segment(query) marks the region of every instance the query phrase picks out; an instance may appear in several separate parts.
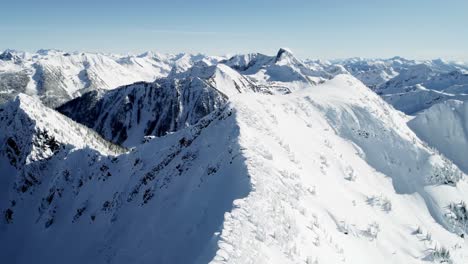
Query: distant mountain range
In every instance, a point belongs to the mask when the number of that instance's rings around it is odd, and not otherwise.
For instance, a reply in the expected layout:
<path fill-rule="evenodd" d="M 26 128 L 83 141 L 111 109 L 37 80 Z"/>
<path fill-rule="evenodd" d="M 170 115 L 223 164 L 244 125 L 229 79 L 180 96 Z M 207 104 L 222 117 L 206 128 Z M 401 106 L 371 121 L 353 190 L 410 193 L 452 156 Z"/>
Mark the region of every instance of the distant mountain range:
<path fill-rule="evenodd" d="M 89 91 L 108 90 L 141 81 L 152 82 L 160 78 L 170 77 L 183 72 L 198 63 L 208 66 L 219 64 L 226 64 L 260 87 L 267 86 L 272 92 L 287 93 L 311 84 L 316 84 L 340 74 L 351 74 L 377 93 L 399 110 L 412 114 L 427 108 L 435 103 L 450 99 L 465 98 L 468 90 L 468 65 L 464 63 L 450 62 L 438 59 L 423 61 L 410 60 L 399 57 L 387 59 L 367 59 L 355 58 L 329 61 L 299 60 L 288 49 L 280 49 L 275 57 L 257 53 L 233 56 L 229 58 L 201 55 L 182 54 L 170 55 L 148 52 L 138 55 L 123 55 L 78 52 L 70 53 L 54 50 L 42 50 L 32 53 L 7 50 L 0 54 L 0 102 L 4 102 L 20 93 L 39 97 L 47 106 L 56 107 Z"/>
<path fill-rule="evenodd" d="M 1 100 L 6 101 L 20 92 L 39 97 L 47 106 L 55 107 L 88 91 L 99 89 L 110 89 L 140 81 L 153 81 L 158 78 L 167 76 L 172 70 L 183 71 L 189 68 L 197 61 L 203 61 L 209 64 L 216 62 L 220 58 L 197 55 L 182 54 L 176 55 L 165 55 L 148 52 L 137 56 L 123 56 L 108 54 L 76 52 L 71 53 L 54 50 L 41 50 L 33 54 L 10 50 L 6 50 L 0 56 L 0 88 Z"/>

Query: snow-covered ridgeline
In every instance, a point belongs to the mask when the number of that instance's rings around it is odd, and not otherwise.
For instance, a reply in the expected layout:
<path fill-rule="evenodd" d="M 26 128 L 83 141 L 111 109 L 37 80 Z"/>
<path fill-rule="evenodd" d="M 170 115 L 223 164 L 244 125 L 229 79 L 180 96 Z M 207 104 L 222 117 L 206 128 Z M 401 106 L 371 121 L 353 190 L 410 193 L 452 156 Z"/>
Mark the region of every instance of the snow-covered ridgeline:
<path fill-rule="evenodd" d="M 88 149 L 78 149 L 63 156 L 54 154 L 34 168 L 40 182 L 22 194 L 14 186 L 5 190 L 1 205 L 9 219 L 0 225 L 1 258 L 17 262 L 69 260 L 72 255 L 75 262 L 148 263 L 329 263 L 424 263 L 428 261 L 449 260 L 459 264 L 468 261 L 467 242 L 459 236 L 467 231 L 462 212 L 468 189 L 465 177 L 451 162 L 426 146 L 406 124 L 407 117 L 394 109 L 353 77 L 341 74 L 331 81 L 286 95 L 268 95 L 257 93 L 233 93 L 227 106 L 216 109 L 192 126 L 136 146 L 131 152 L 109 157 Z M 10 180 L 29 168 L 13 169 L 2 156 L 2 170 L 11 171 Z"/>

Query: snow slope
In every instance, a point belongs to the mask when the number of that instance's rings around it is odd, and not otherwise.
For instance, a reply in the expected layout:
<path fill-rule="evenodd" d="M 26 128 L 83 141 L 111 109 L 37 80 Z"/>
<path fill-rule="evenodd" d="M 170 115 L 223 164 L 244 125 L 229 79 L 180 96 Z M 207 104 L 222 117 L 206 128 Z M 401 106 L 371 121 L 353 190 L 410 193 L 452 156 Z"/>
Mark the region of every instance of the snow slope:
<path fill-rule="evenodd" d="M 231 211 L 233 200 L 245 196 L 250 188 L 248 175 L 236 140 L 239 132 L 232 111 L 220 109 L 190 128 L 165 137 L 150 141 L 136 149 L 118 156 L 108 156 L 103 152 L 77 148 L 67 153 L 59 152 L 40 163 L 36 162 L 15 169 L 8 165 L 8 157 L 0 156 L 1 171 L 11 171 L 2 177 L 2 181 L 8 181 L 9 185 L 2 183 L 2 195 L 1 204 L 3 215 L 0 227 L 1 260 L 11 263 L 50 262 L 55 263 L 65 261 L 73 263 L 93 262 L 98 263 L 182 263 L 193 262 L 209 244 L 212 237 L 222 224 L 224 212 Z M 19 186 L 21 175 L 33 173 L 36 180 L 24 193 Z"/>
<path fill-rule="evenodd" d="M 345 76 L 339 76 L 333 80 L 317 87 L 283 97 L 259 96 L 238 98 L 242 102 L 237 108 L 241 139 L 240 145 L 246 148 L 247 165 L 252 179 L 253 190 L 248 197 L 236 202 L 237 208 L 227 216 L 214 263 L 423 263 L 433 260 L 432 252 L 436 245 L 450 248 L 454 263 L 463 263 L 467 260 L 466 242 L 457 235 L 449 232 L 456 229 L 445 206 L 451 201 L 466 200 L 466 181 L 462 180 L 455 186 L 442 184 L 450 174 L 459 180 L 460 172 L 447 160 L 425 147 L 405 124 L 406 118 L 391 108 L 356 80 Z M 439 168 L 446 168 L 451 173 L 443 174 L 439 173 Z"/>
<path fill-rule="evenodd" d="M 24 94 L 20 94 L 15 100 L 3 105 L 0 109 L 0 129 L 2 132 L 0 135 L 0 144 L 3 146 L 2 153 L 5 158 L 4 163 L 1 169 L 3 180 L 8 179 L 12 180 L 14 175 L 10 171 L 14 168 L 21 172 L 16 178 L 15 188 L 23 192 L 27 192 L 31 187 L 42 182 L 36 176 L 36 171 L 41 170 L 41 164 L 54 157 L 63 158 L 78 149 L 86 149 L 90 152 L 97 152 L 103 155 L 115 155 L 124 152 L 123 148 L 108 142 L 101 138 L 97 133 L 86 127 L 80 124 L 76 123 L 70 119 L 45 106 L 38 100 Z M 11 184 L 6 184 L 1 187 L 9 186 Z M 2 199 L 4 203 L 8 199 Z M 4 192 L 3 196 L 8 193 Z"/>
<path fill-rule="evenodd" d="M 87 149 L 77 150 L 66 155 L 49 157 L 36 172 L 42 181 L 25 194 L 11 187 L 3 191 L 5 219 L 0 225 L 0 257 L 8 262 L 131 263 L 416 263 L 440 262 L 466 263 L 468 259 L 467 242 L 460 236 L 466 232 L 466 207 L 461 201 L 467 201 L 468 187 L 465 176 L 447 159 L 424 145 L 406 124 L 407 117 L 394 109 L 356 79 L 348 75 L 339 75 L 329 82 L 285 95 L 268 95 L 260 93 L 243 93 L 232 95 L 227 105 L 219 107 L 193 125 L 162 137 L 151 139 L 129 152 L 113 157 L 97 151 L 90 155 Z M 6 171 L 6 157 L 0 156 L 1 171 Z M 13 170 L 10 181 L 23 171 L 21 167 Z M 442 247 L 450 251 L 450 257 L 446 254 Z M 0 135 L 0 143 L 6 140 Z"/>
<path fill-rule="evenodd" d="M 422 112 L 409 122 L 409 126 L 417 133 L 419 137 L 435 148 L 449 158 L 463 170 L 468 174 L 468 161 L 466 156 L 468 148 L 468 101 L 449 100 L 442 103 L 437 104 Z"/>
<path fill-rule="evenodd" d="M 94 131 L 82 125 L 77 123 L 53 110 L 43 105 L 39 100 L 24 94 L 19 94 L 15 100 L 3 105 L 0 111 L 1 128 L 3 137 L 16 142 L 11 144 L 23 147 L 31 147 L 22 151 L 21 147 L 19 152 L 28 153 L 31 155 L 20 157 L 20 160 L 27 163 L 47 158 L 53 154 L 53 148 L 41 149 L 41 143 L 50 143 L 59 147 L 59 145 L 67 145 L 79 148 L 89 148 L 107 155 L 118 153 L 122 148 L 109 143 L 104 140 Z"/>

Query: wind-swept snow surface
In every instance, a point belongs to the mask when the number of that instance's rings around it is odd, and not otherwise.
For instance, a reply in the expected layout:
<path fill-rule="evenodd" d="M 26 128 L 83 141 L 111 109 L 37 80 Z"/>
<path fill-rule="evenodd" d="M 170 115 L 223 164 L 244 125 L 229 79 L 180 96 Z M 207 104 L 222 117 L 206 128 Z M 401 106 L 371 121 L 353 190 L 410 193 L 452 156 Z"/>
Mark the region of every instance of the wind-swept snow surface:
<path fill-rule="evenodd" d="M 12 159 L 29 155 L 21 140 L 8 131 L 13 122 L 18 130 L 33 126 L 20 120 L 26 118 L 39 125 L 43 109 L 37 101 L 33 104 L 38 113 L 24 109 L 29 98 L 21 95 L 16 102 L 2 107 L 0 121 L 6 133 L 0 134 L 2 183 L 1 207 L 4 214 L 0 227 L 0 259 L 8 263 L 270 263 L 468 263 L 467 241 L 462 238 L 467 231 L 466 201 L 468 197 L 468 186 L 464 174 L 447 159 L 425 146 L 406 125 L 407 117 L 394 109 L 356 79 L 348 75 L 339 75 L 330 81 L 285 95 L 268 95 L 257 93 L 233 93 L 227 105 L 219 107 L 193 125 L 162 137 L 151 139 L 129 151 L 111 148 L 100 138 L 103 147 L 81 148 L 80 139 L 61 139 L 62 132 L 72 129 L 78 125 L 59 113 L 47 114 L 51 126 L 42 128 L 47 131 L 47 140 L 32 141 L 38 149 L 53 149 L 45 159 Z M 30 134 L 35 138 L 44 138 L 35 129 Z M 27 114 L 13 116 L 10 111 L 23 111 Z M 67 120 L 56 127 L 54 120 Z"/>
<path fill-rule="evenodd" d="M 409 122 L 409 126 L 417 133 L 419 137 L 438 150 L 449 158 L 467 173 L 468 171 L 468 161 L 467 157 L 468 151 L 468 101 L 449 100 L 442 103 L 437 104 L 426 110 L 420 113 L 413 119 Z"/>
<path fill-rule="evenodd" d="M 251 178 L 252 190 L 247 197 L 235 202 L 236 208 L 227 215 L 214 263 L 423 263 L 440 260 L 441 246 L 449 249 L 453 263 L 464 263 L 467 259 L 466 242 L 459 235 L 463 233 L 463 220 L 460 224 L 449 208 L 451 201 L 457 209 L 461 200 L 466 200 L 467 185 L 459 170 L 448 161 L 425 147 L 405 124 L 405 118 L 390 107 L 356 80 L 345 76 L 339 76 L 326 84 L 283 97 L 261 96 L 241 96 L 234 102 L 240 129 L 240 145 L 245 147 L 246 164 Z"/>
<path fill-rule="evenodd" d="M 53 155 L 38 161 L 10 158 L 29 154 L 17 145 L 22 143 L 18 137 L 1 137 L 2 147 L 7 148 L 1 158 L 2 183 L 1 206 L 4 213 L 0 227 L 1 260 L 11 263 L 49 262 L 56 263 L 64 261 L 75 263 L 91 262 L 100 263 L 187 263 L 196 260 L 206 248 L 210 248 L 212 236 L 222 225 L 224 212 L 231 211 L 233 200 L 245 196 L 250 188 L 249 179 L 237 141 L 239 131 L 232 111 L 221 109 L 190 128 L 170 136 L 151 141 L 130 152 L 119 155 L 72 146 L 82 144 L 80 141 L 70 142 L 64 147 L 58 136 L 48 131 L 48 142 L 34 141 L 34 145 L 42 149 L 49 149 L 53 142 L 54 150 Z M 4 111 L 24 109 L 22 103 L 9 106 Z M 23 117 L 15 116 L 12 122 L 19 123 L 17 128 L 22 125 L 30 126 L 21 121 Z M 72 123 L 63 125 L 63 131 L 71 130 Z M 27 97 L 22 96 L 17 100 L 21 102 Z"/>

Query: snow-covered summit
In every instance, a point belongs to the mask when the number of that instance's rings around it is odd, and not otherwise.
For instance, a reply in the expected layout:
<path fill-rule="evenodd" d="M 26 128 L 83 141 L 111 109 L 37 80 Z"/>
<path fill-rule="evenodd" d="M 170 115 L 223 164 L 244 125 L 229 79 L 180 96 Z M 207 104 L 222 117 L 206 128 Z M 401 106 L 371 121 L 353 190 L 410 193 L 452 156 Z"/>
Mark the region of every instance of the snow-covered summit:
<path fill-rule="evenodd" d="M 276 87 L 278 93 L 287 93 L 302 88 L 311 84 L 316 84 L 324 80 L 325 77 L 329 77 L 329 74 L 321 70 L 316 70 L 304 64 L 301 60 L 297 59 L 289 49 L 282 48 L 277 52 L 276 56 L 269 56 L 258 53 L 234 56 L 229 59 L 222 62 L 243 74 L 251 79 L 259 85 L 272 87 Z"/>
<path fill-rule="evenodd" d="M 16 51 L 12 50 L 4 50 L 0 55 L 0 60 L 5 61 L 10 61 L 14 63 L 18 63 L 21 62 L 21 58 L 17 53 Z"/>
<path fill-rule="evenodd" d="M 288 48 L 280 48 L 277 53 L 275 61 L 277 62 L 275 63 L 281 63 L 285 64 L 292 63 L 297 63 L 296 59 L 294 56 L 292 51 Z"/>

